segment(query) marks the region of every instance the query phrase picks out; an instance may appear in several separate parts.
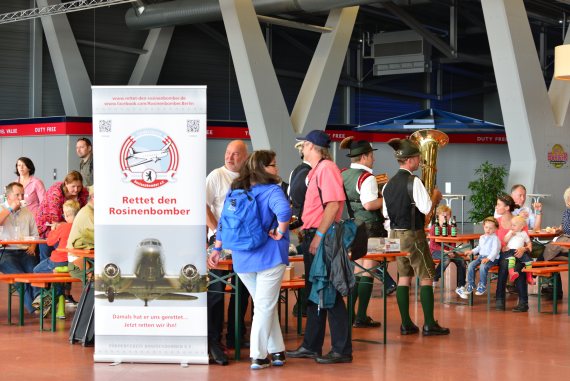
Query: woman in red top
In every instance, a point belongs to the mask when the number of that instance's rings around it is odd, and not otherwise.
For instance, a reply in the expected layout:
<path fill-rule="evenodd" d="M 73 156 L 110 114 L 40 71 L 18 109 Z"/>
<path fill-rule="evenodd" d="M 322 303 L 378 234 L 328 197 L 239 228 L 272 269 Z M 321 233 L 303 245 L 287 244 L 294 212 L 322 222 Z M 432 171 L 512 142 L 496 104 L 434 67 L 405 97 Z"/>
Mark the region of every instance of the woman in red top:
<path fill-rule="evenodd" d="M 83 187 L 83 179 L 81 174 L 77 171 L 71 171 L 65 178 L 63 182 L 56 182 L 48 189 L 36 215 L 36 223 L 40 237 L 46 238 L 49 232 L 59 224 L 64 222 L 63 205 L 67 200 L 74 200 L 78 201 L 81 207 L 85 206 L 89 195 L 88 190 Z M 51 251 L 53 251 L 53 247 L 43 244 L 38 246 L 40 247 L 40 262 L 50 256 Z"/>
<path fill-rule="evenodd" d="M 504 240 L 505 236 L 511 229 L 511 221 L 513 216 L 512 212 L 518 207 L 510 195 L 502 195 L 498 197 L 495 209 L 497 214 L 501 216 L 497 219 L 499 223 L 499 228 L 496 233 L 502 245 L 499 264 L 499 271 L 497 283 L 496 298 L 496 310 L 505 310 L 505 303 L 506 287 L 508 275 L 508 263 L 505 257 L 505 251 L 508 250 Z M 519 298 L 518 305 L 511 311 L 516 312 L 528 312 L 528 291 L 525 274 L 522 273 L 523 264 L 517 263 L 515 271 L 519 272 L 519 277 L 514 283 L 518 293 Z M 524 247 L 517 250 L 515 257 L 519 258 L 523 255 L 526 249 Z M 528 226 L 523 229 L 528 233 Z"/>

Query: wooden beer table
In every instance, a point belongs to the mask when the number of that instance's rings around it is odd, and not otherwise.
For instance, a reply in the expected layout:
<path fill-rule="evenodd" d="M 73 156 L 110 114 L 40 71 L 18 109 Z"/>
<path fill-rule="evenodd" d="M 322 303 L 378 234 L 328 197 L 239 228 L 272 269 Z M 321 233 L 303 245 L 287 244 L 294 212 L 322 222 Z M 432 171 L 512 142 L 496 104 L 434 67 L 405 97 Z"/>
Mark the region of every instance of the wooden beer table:
<path fill-rule="evenodd" d="M 377 261 L 378 264 L 370 268 L 366 268 L 355 261 L 353 262 L 356 267 L 362 270 L 354 274 L 356 275 L 368 273 L 373 277 L 380 280 L 383 286 L 383 343 L 368 340 L 364 341 L 370 343 L 387 344 L 387 300 L 386 293 L 387 289 L 386 284 L 386 277 L 388 262 L 394 261 L 399 257 L 403 257 L 410 254 L 407 252 L 387 252 L 385 253 L 369 253 L 360 259 L 365 259 Z M 351 296 L 350 293 L 348 297 L 349 303 L 348 309 L 349 313 L 349 324 L 352 330 L 352 311 Z M 382 269 L 382 277 L 374 270 Z"/>

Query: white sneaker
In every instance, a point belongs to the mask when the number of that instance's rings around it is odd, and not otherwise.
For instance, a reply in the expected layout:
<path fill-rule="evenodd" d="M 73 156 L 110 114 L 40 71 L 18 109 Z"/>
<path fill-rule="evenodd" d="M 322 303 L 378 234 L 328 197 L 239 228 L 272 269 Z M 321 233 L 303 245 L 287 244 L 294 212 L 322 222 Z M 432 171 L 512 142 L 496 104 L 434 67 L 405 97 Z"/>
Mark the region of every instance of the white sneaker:
<path fill-rule="evenodd" d="M 468 295 L 465 291 L 465 287 L 457 287 L 455 291 L 459 297 L 460 296 L 463 299 L 468 299 Z"/>

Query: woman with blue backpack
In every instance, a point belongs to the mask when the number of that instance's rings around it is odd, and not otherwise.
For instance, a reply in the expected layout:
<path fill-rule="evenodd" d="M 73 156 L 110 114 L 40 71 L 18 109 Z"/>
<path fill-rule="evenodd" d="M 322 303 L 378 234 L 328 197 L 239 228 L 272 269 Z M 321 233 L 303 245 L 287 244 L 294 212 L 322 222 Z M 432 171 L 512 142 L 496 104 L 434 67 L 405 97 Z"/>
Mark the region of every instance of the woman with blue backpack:
<path fill-rule="evenodd" d="M 245 285 L 253 298 L 254 312 L 250 336 L 250 345 L 251 369 L 256 370 L 272 366 L 282 366 L 285 361 L 285 348 L 279 323 L 277 307 L 281 283 L 288 262 L 289 239 L 288 228 L 291 215 L 290 203 L 279 185 L 281 180 L 276 162 L 276 155 L 273 151 L 261 150 L 252 153 L 242 168 L 239 177 L 234 180 L 225 200 L 218 226 L 214 249 L 208 259 L 209 266 L 213 267 L 217 266 L 222 248 L 231 249 L 234 270 Z"/>

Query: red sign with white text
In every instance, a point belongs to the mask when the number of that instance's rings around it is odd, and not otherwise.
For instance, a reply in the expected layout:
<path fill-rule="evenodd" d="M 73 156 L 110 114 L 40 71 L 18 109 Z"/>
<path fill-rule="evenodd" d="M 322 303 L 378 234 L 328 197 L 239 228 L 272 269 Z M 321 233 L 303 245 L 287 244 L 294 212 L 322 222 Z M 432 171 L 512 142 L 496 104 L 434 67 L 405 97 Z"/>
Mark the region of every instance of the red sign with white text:
<path fill-rule="evenodd" d="M 0 125 L 0 137 L 42 136 L 51 135 L 92 135 L 92 122 L 77 122 L 61 121 L 59 122 L 47 122 L 18 124 L 12 124 Z"/>
<path fill-rule="evenodd" d="M 92 135 L 92 123 L 85 121 L 69 121 L 43 122 L 36 123 L 8 124 L 0 125 L 0 138 L 5 137 L 34 136 L 59 135 Z M 372 142 L 386 142 L 393 138 L 405 138 L 414 131 L 410 131 L 405 133 L 389 132 L 362 132 L 350 130 L 329 130 L 327 132 L 333 141 L 340 141 L 349 136 L 354 136 L 357 140 L 362 139 Z M 506 134 L 488 133 L 481 132 L 479 133 L 448 133 L 450 141 L 450 143 L 463 144 L 507 144 Z M 207 139 L 240 139 L 249 140 L 250 138 L 248 127 L 239 125 L 233 126 L 207 125 Z"/>

